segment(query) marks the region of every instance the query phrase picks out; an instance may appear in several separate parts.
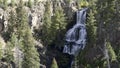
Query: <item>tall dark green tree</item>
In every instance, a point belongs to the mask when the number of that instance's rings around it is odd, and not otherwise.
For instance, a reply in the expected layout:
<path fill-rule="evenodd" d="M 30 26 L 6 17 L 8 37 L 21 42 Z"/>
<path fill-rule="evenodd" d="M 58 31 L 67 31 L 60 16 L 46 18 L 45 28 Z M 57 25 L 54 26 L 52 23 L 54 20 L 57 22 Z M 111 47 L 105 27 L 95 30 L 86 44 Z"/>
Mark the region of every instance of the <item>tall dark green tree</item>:
<path fill-rule="evenodd" d="M 58 68 L 57 62 L 54 57 L 52 63 L 51 68 Z"/>
<path fill-rule="evenodd" d="M 4 3 L 2 1 L 2 0 L 0 0 L 0 4 Z"/>
<path fill-rule="evenodd" d="M 51 22 L 52 24 L 51 19 L 51 18 L 50 5 L 51 7 L 50 2 L 51 1 L 47 1 L 45 5 L 45 10 L 43 22 L 42 33 L 42 40 L 44 45 L 47 45 L 51 43 L 52 41 L 51 36 L 52 38 L 50 30 L 51 25 L 52 27 Z"/>
<path fill-rule="evenodd" d="M 97 13 L 96 8 L 95 0 L 91 0 L 93 1 L 89 1 L 90 10 L 88 10 L 89 12 L 88 11 L 87 23 L 86 21 L 87 27 L 86 25 L 87 29 L 87 32 L 88 36 L 87 34 L 88 44 L 92 45 L 96 45 L 96 41 L 97 37 L 96 38 L 97 33 L 96 29 L 97 31 L 97 23 L 96 18 L 95 18 Z"/>
<path fill-rule="evenodd" d="M 61 3 L 60 5 L 59 1 L 59 0 L 55 2 L 57 3 L 54 3 L 54 5 L 56 8 L 54 10 L 54 14 L 52 18 L 52 22 L 51 29 L 52 31 L 51 32 L 53 41 L 57 44 L 56 45 L 61 42 L 62 39 L 63 41 L 63 37 L 65 33 L 66 25 L 66 23 L 67 25 L 65 16 L 62 6 L 61 8 Z M 55 40 L 56 40 L 56 41 L 55 42 Z"/>
<path fill-rule="evenodd" d="M 10 37 L 9 41 L 7 41 L 7 44 L 5 53 L 5 57 L 4 57 L 7 61 L 9 63 L 14 60 L 13 52 L 12 49 L 16 46 L 14 45 L 19 42 L 16 42 L 17 39 L 17 34 L 16 36 L 13 32 L 11 35 L 11 39 Z"/>
<path fill-rule="evenodd" d="M 34 41 L 35 43 L 35 41 L 33 37 L 30 29 L 28 25 L 26 26 L 28 26 L 26 30 L 25 35 L 23 39 L 24 39 L 23 43 L 24 47 L 23 45 L 23 50 L 24 56 L 22 64 L 22 68 L 39 68 L 40 66 L 39 54 L 38 53 L 36 48 L 35 47 Z"/>
<path fill-rule="evenodd" d="M 8 25 L 8 29 L 6 33 L 6 37 L 9 38 L 6 40 L 10 40 L 9 39 L 12 35 L 13 32 L 14 34 L 17 30 L 17 21 L 16 23 L 17 19 L 16 21 L 17 16 L 16 18 L 16 13 L 15 9 L 11 9 L 10 14 L 8 21 L 9 22 Z"/>
<path fill-rule="evenodd" d="M 32 8 L 33 4 L 32 0 L 28 0 L 28 7 L 31 8 Z"/>
<path fill-rule="evenodd" d="M 39 61 L 40 63 L 39 56 L 39 55 L 35 47 L 35 40 L 32 35 L 28 22 L 28 19 L 26 11 L 24 9 L 24 4 L 22 0 L 21 0 L 18 6 L 16 12 L 17 10 L 17 22 L 18 26 L 17 26 L 18 28 L 17 33 L 18 35 L 18 39 L 23 39 L 22 44 L 23 42 L 22 47 L 22 49 L 24 56 L 22 64 L 22 68 L 39 68 L 40 64 Z"/>
<path fill-rule="evenodd" d="M 117 57 L 115 52 L 113 48 L 114 47 L 112 47 L 110 42 L 107 42 L 106 46 L 107 45 L 108 52 L 110 57 L 110 61 L 112 62 L 117 60 Z"/>
<path fill-rule="evenodd" d="M 6 10 L 8 5 L 8 0 L 3 0 L 3 9 Z"/>

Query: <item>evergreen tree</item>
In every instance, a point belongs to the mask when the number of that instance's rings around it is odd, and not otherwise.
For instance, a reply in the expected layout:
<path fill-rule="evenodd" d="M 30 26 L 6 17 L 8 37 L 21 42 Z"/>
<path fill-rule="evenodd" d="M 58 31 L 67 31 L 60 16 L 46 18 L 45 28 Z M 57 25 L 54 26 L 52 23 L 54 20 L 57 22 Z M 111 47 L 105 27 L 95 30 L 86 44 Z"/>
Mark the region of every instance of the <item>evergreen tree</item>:
<path fill-rule="evenodd" d="M 57 63 L 54 57 L 52 63 L 51 68 L 58 68 L 58 67 Z"/>
<path fill-rule="evenodd" d="M 44 45 L 47 45 L 51 43 L 52 41 L 50 33 L 51 22 L 52 24 L 51 20 L 51 16 L 50 12 L 51 14 L 50 9 L 50 1 L 47 1 L 45 7 L 44 20 L 43 19 L 44 24 L 43 22 L 42 33 L 42 40 Z"/>
<path fill-rule="evenodd" d="M 2 2 L 4 1 L 0 0 L 0 4 L 4 3 Z"/>
<path fill-rule="evenodd" d="M 8 24 L 8 28 L 7 32 L 4 33 L 5 39 L 7 42 L 5 52 L 5 56 L 4 57 L 7 61 L 9 63 L 14 60 L 13 53 L 12 49 L 13 49 L 16 43 L 19 43 L 15 40 L 17 40 L 17 36 L 15 35 L 16 23 L 16 14 L 13 8 L 10 12 L 10 16 L 8 21 L 9 23 Z"/>
<path fill-rule="evenodd" d="M 16 20 L 17 24 L 17 30 L 18 38 L 26 36 L 25 35 L 25 31 L 26 27 L 27 27 L 29 26 L 24 26 L 28 24 L 27 21 L 28 23 L 27 16 L 27 15 L 24 9 L 24 4 L 23 0 L 20 0 L 20 1 L 16 9 L 17 17 L 17 22 Z"/>
<path fill-rule="evenodd" d="M 114 50 L 111 45 L 110 42 L 106 42 L 108 43 L 106 44 L 108 49 L 109 57 L 110 55 L 111 62 L 114 61 L 118 60 L 115 58 L 117 57 Z"/>
<path fill-rule="evenodd" d="M 23 43 L 24 47 L 23 45 L 24 50 L 23 48 L 24 56 L 23 63 L 22 64 L 22 68 L 39 68 L 40 64 L 39 65 L 40 60 L 39 59 L 39 55 L 34 45 L 35 45 L 34 42 L 35 41 L 33 37 L 30 29 L 28 25 L 25 26 L 28 26 L 26 29 L 25 35 L 23 39 L 24 39 Z"/>
<path fill-rule="evenodd" d="M 28 20 L 26 12 L 24 9 L 24 6 L 22 1 L 20 1 L 20 2 L 16 11 L 17 11 L 17 21 L 18 27 L 17 25 L 18 31 L 17 29 L 18 39 L 23 39 L 22 44 L 23 42 L 22 49 L 24 56 L 22 64 L 22 68 L 39 68 L 40 64 L 39 65 L 40 60 L 39 59 L 39 55 L 35 47 L 35 41 L 32 35 L 28 22 Z"/>
<path fill-rule="evenodd" d="M 6 33 L 7 40 L 9 40 L 9 39 L 12 35 L 13 31 L 15 33 L 17 30 L 17 25 L 16 20 L 17 22 L 16 17 L 17 19 L 16 14 L 16 13 L 14 9 L 13 8 L 10 12 L 10 15 L 8 21 L 9 22 L 8 25 L 8 29 Z"/>
<path fill-rule="evenodd" d="M 97 33 L 96 29 L 97 31 L 97 25 L 95 24 L 97 24 L 95 16 L 97 12 L 96 9 L 96 7 L 95 0 L 91 0 L 93 1 L 89 1 L 89 5 L 91 9 L 89 10 L 86 24 L 87 24 L 86 28 L 87 26 L 87 36 L 88 42 L 87 40 L 89 46 L 90 45 L 95 45 L 96 44 L 96 40 L 97 36 L 96 38 Z"/>
<path fill-rule="evenodd" d="M 52 18 L 51 30 L 52 38 L 56 45 L 62 41 L 60 40 L 64 40 L 62 38 L 65 33 L 66 25 L 67 24 L 66 21 L 65 15 L 63 10 L 60 4 L 58 3 L 60 2 L 56 2 L 55 5 L 56 9 L 55 7 L 54 11 L 55 9 L 54 14 Z M 55 40 L 56 40 L 56 41 L 55 42 Z"/>
<path fill-rule="evenodd" d="M 28 0 L 28 7 L 31 8 L 32 8 L 32 4 L 33 6 L 32 0 Z"/>
<path fill-rule="evenodd" d="M 19 54 L 20 53 L 16 54 L 17 51 L 13 49 L 15 49 L 17 47 L 20 49 L 22 45 L 22 44 L 21 40 L 23 39 L 18 39 L 18 36 L 16 35 L 17 33 L 16 34 L 17 30 L 17 24 L 16 20 L 17 22 L 16 17 L 16 13 L 14 9 L 12 9 L 10 13 L 10 16 L 8 21 L 9 21 L 8 25 L 8 29 L 6 33 L 4 33 L 8 35 L 6 35 L 7 37 L 7 44 L 5 53 L 6 53 L 4 58 L 6 59 L 8 63 L 12 62 L 10 61 L 15 62 L 17 68 L 21 68 L 21 61 L 23 60 L 19 60 L 21 59 L 17 57 L 18 60 L 17 61 L 15 56 L 18 56 Z"/>
<path fill-rule="evenodd" d="M 15 0 L 11 0 L 11 6 L 14 7 L 15 5 Z"/>
<path fill-rule="evenodd" d="M 77 0 L 77 5 L 78 9 L 80 9 L 84 7 L 87 7 L 89 5 L 87 1 L 88 0 Z M 91 2 L 92 2 L 92 1 L 91 0 Z"/>
<path fill-rule="evenodd" d="M 7 40 L 6 52 L 5 50 L 6 55 L 5 53 L 5 58 L 7 61 L 9 63 L 14 60 L 12 48 L 13 49 L 15 45 L 16 42 L 17 44 L 16 39 L 17 41 L 17 36 L 15 35 L 13 34 L 15 33 L 11 34 L 11 38 L 10 38 L 8 42 Z"/>
<path fill-rule="evenodd" d="M 9 0 L 3 0 L 3 9 L 6 10 L 8 5 L 7 1 Z"/>

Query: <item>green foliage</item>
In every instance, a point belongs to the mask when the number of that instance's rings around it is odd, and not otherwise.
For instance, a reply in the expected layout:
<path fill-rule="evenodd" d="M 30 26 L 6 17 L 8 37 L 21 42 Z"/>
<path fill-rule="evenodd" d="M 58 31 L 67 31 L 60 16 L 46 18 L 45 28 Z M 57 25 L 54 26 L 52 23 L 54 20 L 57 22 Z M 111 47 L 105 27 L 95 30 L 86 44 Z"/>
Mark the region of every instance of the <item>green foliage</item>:
<path fill-rule="evenodd" d="M 2 33 L 2 37 L 3 36 L 5 41 L 8 41 L 10 39 L 13 32 L 15 33 L 17 30 L 17 25 L 18 25 L 16 21 L 17 21 L 16 11 L 14 9 L 13 7 L 9 13 L 10 14 L 8 18 L 8 22 L 9 22 L 7 26 L 7 31 Z"/>
<path fill-rule="evenodd" d="M 37 5 L 38 1 L 39 0 L 34 0 L 34 5 Z"/>
<path fill-rule="evenodd" d="M 61 41 L 62 40 L 64 40 L 62 38 L 65 33 L 66 25 L 67 24 L 66 21 L 65 15 L 61 6 L 60 5 L 56 5 L 56 6 L 53 17 L 52 18 L 52 24 L 51 28 L 52 38 L 57 46 Z M 56 41 L 55 42 L 55 40 L 56 40 Z"/>
<path fill-rule="evenodd" d="M 97 5 L 98 9 L 98 13 L 100 14 L 100 18 L 103 22 L 106 28 L 107 26 L 110 22 L 111 22 L 113 21 L 110 21 L 114 19 L 115 11 L 116 11 L 115 6 L 115 1 L 117 0 L 111 0 L 107 1 L 109 0 L 104 0 L 104 2 L 99 0 L 98 0 L 97 4 L 99 5 Z M 106 10 L 107 10 L 107 11 L 106 12 Z M 98 21 L 99 21 L 99 20 L 98 19 Z"/>
<path fill-rule="evenodd" d="M 66 0 L 67 3 L 69 3 L 73 0 Z"/>
<path fill-rule="evenodd" d="M 51 68 L 58 68 L 57 62 L 54 57 L 52 63 Z"/>
<path fill-rule="evenodd" d="M 3 2 L 3 0 L 0 0 L 0 4 L 4 3 Z"/>
<path fill-rule="evenodd" d="M 12 49 L 10 42 L 8 42 L 7 45 L 5 52 L 5 56 L 4 57 L 9 64 L 11 60 L 12 61 L 14 59 Z"/>
<path fill-rule="evenodd" d="M 50 12 L 51 14 L 50 10 L 50 6 L 51 6 L 49 1 L 47 1 L 45 6 L 45 10 L 43 22 L 42 31 L 42 40 L 44 45 L 47 45 L 51 43 L 52 41 L 51 36 L 52 38 L 50 30 L 51 24 L 52 23 L 51 20 L 51 16 Z"/>
<path fill-rule="evenodd" d="M 118 51 L 117 57 L 119 64 L 120 62 L 120 48 Z M 120 68 L 120 63 L 119 66 Z"/>
<path fill-rule="evenodd" d="M 77 0 L 78 8 L 79 9 L 86 7 L 90 6 L 89 5 L 89 2 L 88 4 L 87 0 Z"/>
<path fill-rule="evenodd" d="M 29 25 L 28 28 L 26 30 L 25 35 L 23 39 L 24 39 L 23 43 L 24 47 L 23 45 L 24 50 L 23 48 L 24 56 L 24 57 L 22 65 L 23 68 L 39 68 L 40 64 L 39 65 L 40 60 L 39 59 L 39 55 L 34 45 L 35 45 L 34 42 L 35 41 L 30 30 Z"/>
<path fill-rule="evenodd" d="M 54 6 L 55 7 L 57 7 L 53 9 L 55 10 L 53 15 L 51 19 L 51 14 L 50 9 L 51 11 L 50 7 L 51 5 L 49 1 L 47 1 L 45 6 L 45 10 L 43 22 L 45 23 L 43 23 L 42 32 L 42 40 L 44 45 L 49 45 L 53 42 L 55 42 L 56 45 L 60 43 L 65 33 L 65 29 L 67 28 L 65 28 L 67 23 L 66 22 L 64 13 L 62 7 L 60 5 L 56 5 L 58 4 L 58 1 L 55 1 Z"/>
<path fill-rule="evenodd" d="M 23 3 L 21 2 L 20 3 L 18 6 L 17 11 L 16 9 L 17 13 L 17 24 L 20 26 L 16 27 L 19 29 L 17 31 L 18 39 L 22 38 L 23 39 L 22 44 L 23 42 L 22 50 L 24 54 L 24 56 L 22 64 L 22 68 L 39 68 L 40 64 L 39 65 L 40 60 L 39 59 L 39 55 L 35 47 L 35 40 L 32 35 L 28 22 L 27 14 L 25 10 L 24 11 L 24 7 Z M 21 5 L 20 6 L 21 3 L 23 4 Z"/>
<path fill-rule="evenodd" d="M 96 40 L 97 36 L 96 38 L 97 33 L 96 29 L 97 30 L 96 22 L 97 23 L 95 18 L 96 12 L 96 5 L 94 0 L 93 0 L 89 2 L 91 8 L 88 13 L 87 22 L 87 37 L 88 41 L 87 41 L 89 45 L 95 45 L 96 44 Z"/>
<path fill-rule="evenodd" d="M 16 55 L 15 51 L 16 53 L 16 49 L 14 48 L 19 47 L 19 49 L 22 45 L 22 41 L 21 43 L 22 39 L 19 39 L 18 41 L 17 34 L 16 36 L 13 32 L 10 39 L 7 43 L 7 44 L 5 52 L 5 57 L 4 58 L 6 59 L 7 63 L 10 63 L 11 61 L 17 63 L 17 62 L 19 63 L 15 65 L 19 68 L 21 68 L 21 62 L 22 60 L 14 60 L 16 59 L 15 55 Z M 20 58 L 16 57 L 18 58 L 18 59 Z"/>
<path fill-rule="evenodd" d="M 32 0 L 28 0 L 28 7 L 31 8 L 32 8 L 33 3 Z"/>
<path fill-rule="evenodd" d="M 25 29 L 30 26 L 28 25 L 27 21 L 28 22 L 26 11 L 24 9 L 24 4 L 22 0 L 20 0 L 20 4 L 19 2 L 17 9 L 16 7 L 17 18 L 17 22 L 16 20 L 17 24 L 17 32 L 16 32 L 18 36 L 18 38 L 26 36 L 25 35 L 25 31 L 26 33 Z"/>
<path fill-rule="evenodd" d="M 14 7 L 15 5 L 15 0 L 11 0 L 11 6 Z"/>
<path fill-rule="evenodd" d="M 6 10 L 8 5 L 7 1 L 9 0 L 3 0 L 3 9 Z"/>
<path fill-rule="evenodd" d="M 107 45 L 106 43 L 108 51 L 111 61 L 116 61 L 117 59 L 116 60 L 116 55 L 110 43 L 111 42 L 107 42 Z"/>
<path fill-rule="evenodd" d="M 12 9 L 10 12 L 9 21 L 8 19 L 9 24 L 8 22 L 8 28 L 7 33 L 9 36 L 7 37 L 11 38 L 10 37 L 14 31 L 15 32 L 17 29 L 17 25 L 16 20 L 17 22 L 16 17 L 17 19 L 16 15 L 16 12 Z M 8 39 L 8 40 L 9 40 L 10 39 Z"/>

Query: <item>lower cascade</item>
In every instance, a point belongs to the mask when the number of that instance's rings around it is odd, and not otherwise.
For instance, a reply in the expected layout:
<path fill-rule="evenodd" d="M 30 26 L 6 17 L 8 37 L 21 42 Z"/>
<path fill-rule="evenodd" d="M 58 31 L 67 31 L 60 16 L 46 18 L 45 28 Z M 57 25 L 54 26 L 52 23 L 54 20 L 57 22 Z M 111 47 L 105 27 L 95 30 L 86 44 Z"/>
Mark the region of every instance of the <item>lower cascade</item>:
<path fill-rule="evenodd" d="M 63 53 L 68 53 L 70 55 L 76 56 L 79 52 L 81 50 L 85 48 L 86 42 L 86 34 L 87 36 L 86 27 L 86 22 L 85 24 L 86 20 L 86 12 L 87 8 L 83 8 L 82 10 L 76 12 L 77 14 L 77 19 L 76 23 L 72 28 L 68 30 L 65 36 L 65 42 L 66 40 L 65 45 L 63 51 Z"/>

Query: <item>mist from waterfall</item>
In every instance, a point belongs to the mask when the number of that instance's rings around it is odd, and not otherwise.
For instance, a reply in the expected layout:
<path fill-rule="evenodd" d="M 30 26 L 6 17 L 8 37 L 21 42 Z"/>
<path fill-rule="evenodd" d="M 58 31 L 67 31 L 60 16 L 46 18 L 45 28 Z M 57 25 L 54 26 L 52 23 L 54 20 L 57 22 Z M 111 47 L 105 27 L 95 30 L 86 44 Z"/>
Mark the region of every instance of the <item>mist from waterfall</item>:
<path fill-rule="evenodd" d="M 71 55 L 75 55 L 74 56 L 78 54 L 80 50 L 84 49 L 86 44 L 86 34 L 87 36 L 86 27 L 86 22 L 85 24 L 86 20 L 86 12 L 87 8 L 83 8 L 82 10 L 76 12 L 77 14 L 77 19 L 75 20 L 77 20 L 75 25 L 70 29 L 68 30 L 65 36 L 65 42 L 66 40 L 65 45 L 63 51 L 63 53 L 67 53 Z"/>

